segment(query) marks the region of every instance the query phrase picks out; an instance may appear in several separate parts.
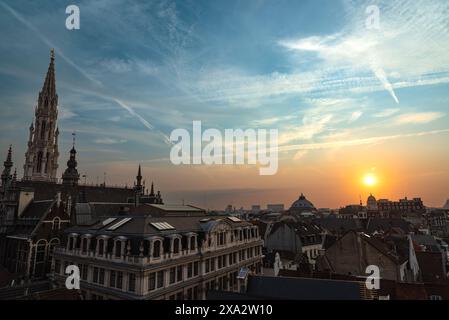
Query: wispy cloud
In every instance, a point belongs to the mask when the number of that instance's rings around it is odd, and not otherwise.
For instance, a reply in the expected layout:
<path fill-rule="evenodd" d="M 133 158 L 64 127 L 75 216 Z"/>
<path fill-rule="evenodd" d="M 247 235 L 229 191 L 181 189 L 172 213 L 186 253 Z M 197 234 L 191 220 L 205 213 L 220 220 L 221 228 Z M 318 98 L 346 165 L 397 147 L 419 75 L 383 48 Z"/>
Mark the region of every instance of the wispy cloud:
<path fill-rule="evenodd" d="M 101 144 L 108 144 L 106 145 L 113 144 L 120 144 L 125 143 L 128 141 L 124 139 L 105 138 L 99 138 L 94 140 L 94 143 Z"/>
<path fill-rule="evenodd" d="M 404 114 L 397 117 L 396 116 L 395 123 L 398 124 L 422 124 L 431 122 L 436 120 L 444 116 L 446 114 L 439 112 L 417 112 L 419 113 L 414 113 Z"/>
<path fill-rule="evenodd" d="M 408 134 L 403 134 L 384 136 L 379 136 L 367 138 L 363 138 L 357 139 L 336 141 L 328 142 L 314 143 L 304 144 L 286 145 L 279 147 L 279 152 L 284 152 L 296 150 L 315 150 L 324 149 L 345 147 L 362 145 L 369 144 L 374 144 L 391 140 L 414 137 L 432 135 L 447 133 L 449 132 L 449 129 L 438 130 L 426 131 Z"/>
<path fill-rule="evenodd" d="M 352 112 L 352 113 L 350 117 L 349 122 L 353 122 L 357 120 L 362 116 L 363 112 L 359 111 L 356 111 Z"/>
<path fill-rule="evenodd" d="M 374 114 L 373 116 L 377 118 L 384 118 L 389 117 L 395 114 L 401 110 L 398 108 L 388 108 Z"/>

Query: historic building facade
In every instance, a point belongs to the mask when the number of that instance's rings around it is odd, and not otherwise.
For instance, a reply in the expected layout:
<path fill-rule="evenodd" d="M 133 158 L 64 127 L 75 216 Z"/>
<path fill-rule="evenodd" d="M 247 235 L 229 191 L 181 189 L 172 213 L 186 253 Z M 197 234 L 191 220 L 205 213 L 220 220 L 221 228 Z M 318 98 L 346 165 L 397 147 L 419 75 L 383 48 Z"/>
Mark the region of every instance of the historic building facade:
<path fill-rule="evenodd" d="M 206 216 L 202 210 L 188 206 L 172 208 L 168 205 L 154 205 L 158 212 L 167 211 L 158 217 L 148 214 L 119 215 L 107 217 L 95 224 L 83 227 L 79 226 L 67 229 L 63 245 L 55 250 L 53 267 L 55 280 L 63 286 L 67 276 L 64 272 L 68 265 L 74 264 L 79 267 L 81 279 L 80 289 L 86 299 L 205 299 L 206 293 L 210 290 L 239 291 L 242 284 L 238 278 L 239 272 L 260 273 L 262 264 L 262 242 L 256 226 L 234 217 Z M 151 212 L 153 205 L 143 206 Z"/>

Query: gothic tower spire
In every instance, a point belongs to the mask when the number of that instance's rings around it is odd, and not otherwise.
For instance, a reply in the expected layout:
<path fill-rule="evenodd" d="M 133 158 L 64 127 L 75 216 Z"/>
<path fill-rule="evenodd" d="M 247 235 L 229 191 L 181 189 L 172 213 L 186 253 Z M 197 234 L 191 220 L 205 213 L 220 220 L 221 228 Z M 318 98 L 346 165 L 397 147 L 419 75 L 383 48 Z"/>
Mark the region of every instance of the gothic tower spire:
<path fill-rule="evenodd" d="M 10 144 L 7 156 L 6 161 L 4 161 L 4 168 L 2 172 L 1 177 L 2 186 L 4 189 L 7 188 L 8 185 L 12 178 L 11 171 L 11 169 L 13 165 L 12 158 L 12 147 Z"/>
<path fill-rule="evenodd" d="M 50 61 L 45 80 L 42 89 L 39 93 L 38 99 L 38 103 L 35 109 L 34 125 L 32 124 L 29 129 L 29 135 L 28 148 L 25 155 L 24 174 L 23 180 L 57 182 L 56 174 L 58 166 L 57 160 L 59 155 L 58 146 L 57 113 L 58 97 L 56 92 L 55 75 L 54 50 L 51 48 Z"/>

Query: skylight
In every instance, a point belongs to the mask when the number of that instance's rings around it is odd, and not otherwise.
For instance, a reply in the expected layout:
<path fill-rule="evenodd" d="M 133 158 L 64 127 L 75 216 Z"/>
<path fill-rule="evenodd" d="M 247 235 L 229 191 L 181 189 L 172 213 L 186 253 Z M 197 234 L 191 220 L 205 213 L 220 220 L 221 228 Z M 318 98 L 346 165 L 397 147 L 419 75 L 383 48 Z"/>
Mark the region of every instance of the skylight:
<path fill-rule="evenodd" d="M 151 223 L 152 226 L 159 230 L 172 230 L 176 228 L 166 222 L 154 222 L 156 223 Z"/>
<path fill-rule="evenodd" d="M 238 218 L 233 216 L 230 216 L 227 218 L 234 222 L 241 222 L 242 220 Z"/>
<path fill-rule="evenodd" d="M 122 219 L 116 223 L 111 226 L 106 229 L 108 230 L 115 230 L 126 223 L 130 221 L 133 218 L 126 218 Z"/>
<path fill-rule="evenodd" d="M 102 222 L 102 225 L 105 226 L 111 223 L 117 219 L 118 218 L 109 218 L 105 220 Z"/>

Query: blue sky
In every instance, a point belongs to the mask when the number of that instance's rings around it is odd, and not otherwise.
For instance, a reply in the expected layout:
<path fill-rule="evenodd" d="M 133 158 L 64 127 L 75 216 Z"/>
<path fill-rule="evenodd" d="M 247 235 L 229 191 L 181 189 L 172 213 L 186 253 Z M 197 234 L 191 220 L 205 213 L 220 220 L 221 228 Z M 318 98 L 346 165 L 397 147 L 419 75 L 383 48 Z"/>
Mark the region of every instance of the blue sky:
<path fill-rule="evenodd" d="M 302 190 L 315 196 L 319 206 L 339 206 L 368 190 L 333 191 L 338 185 L 317 183 L 320 171 L 331 180 L 337 181 L 334 163 L 358 151 L 363 152 L 367 171 L 377 166 L 375 156 L 399 149 L 398 145 L 407 150 L 427 150 L 427 162 L 413 162 L 419 154 L 411 154 L 409 170 L 418 170 L 424 177 L 413 182 L 422 185 L 434 185 L 439 190 L 410 189 L 407 182 L 379 193 L 386 197 L 421 195 L 433 205 L 438 205 L 449 196 L 449 167 L 440 160 L 448 157 L 449 63 L 449 3 L 445 1 L 352 1 L 348 0 L 308 1 L 149 1 L 100 0 L 96 1 L 0 1 L 0 109 L 0 145 L 5 154 L 10 142 L 14 145 L 16 165 L 21 173 L 29 125 L 49 61 L 49 48 L 55 47 L 57 87 L 59 96 L 60 158 L 60 168 L 64 168 L 73 130 L 77 132 L 80 170 L 91 181 L 106 171 L 111 183 L 131 184 L 138 163 L 142 163 L 149 180 L 156 180 L 162 191 L 175 194 L 172 201 L 180 201 L 186 191 L 213 192 L 218 208 L 227 203 L 247 206 L 253 202 L 289 202 Z M 202 167 L 174 168 L 167 159 L 170 148 L 166 140 L 174 128 L 191 128 L 192 120 L 202 120 L 203 127 L 224 128 L 279 128 L 281 159 L 279 176 L 268 179 L 257 177 L 257 170 L 249 168 L 214 169 Z M 65 27 L 65 9 L 68 4 L 78 4 L 81 15 L 81 29 L 69 31 Z M 380 8 L 380 31 L 365 28 L 366 8 L 374 4 Z M 261 194 L 237 200 L 240 190 L 259 190 Z M 285 190 L 265 199 L 272 189 Z M 215 196 L 221 189 L 229 196 L 221 198 Z M 324 189 L 332 193 L 327 197 L 317 194 Z M 189 199 L 203 203 L 192 195 Z"/>

